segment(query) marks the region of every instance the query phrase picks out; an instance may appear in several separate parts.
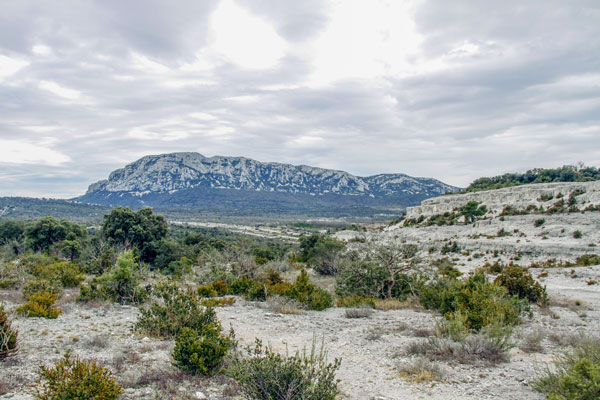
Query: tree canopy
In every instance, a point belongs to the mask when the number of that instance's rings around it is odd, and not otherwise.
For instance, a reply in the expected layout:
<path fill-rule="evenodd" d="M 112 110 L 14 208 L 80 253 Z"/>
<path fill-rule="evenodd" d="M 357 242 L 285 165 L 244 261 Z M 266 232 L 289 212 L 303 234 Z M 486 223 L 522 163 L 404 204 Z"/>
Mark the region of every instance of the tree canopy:
<path fill-rule="evenodd" d="M 509 173 L 493 177 L 484 177 L 477 179 L 470 184 L 463 192 L 472 192 L 495 189 L 506 187 L 538 183 L 565 182 L 582 182 L 600 180 L 600 169 L 593 167 L 565 165 L 561 167 L 552 169 L 537 168 L 529 170 L 524 173 Z"/>

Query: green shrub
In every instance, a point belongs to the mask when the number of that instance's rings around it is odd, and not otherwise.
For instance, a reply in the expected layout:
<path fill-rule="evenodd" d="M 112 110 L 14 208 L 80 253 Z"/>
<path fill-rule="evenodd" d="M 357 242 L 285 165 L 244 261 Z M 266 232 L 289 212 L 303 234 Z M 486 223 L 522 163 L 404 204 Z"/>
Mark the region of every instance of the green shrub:
<path fill-rule="evenodd" d="M 578 265 L 583 266 L 587 266 L 596 265 L 600 264 L 600 255 L 589 254 L 585 254 L 577 258 L 576 263 Z"/>
<path fill-rule="evenodd" d="M 584 339 L 575 344 L 575 350 L 564 353 L 555 360 L 555 371 L 548 370 L 545 375 L 539 378 L 533 385 L 535 389 L 547 395 L 547 398 L 553 400 L 590 400 L 600 398 L 600 340 L 596 338 L 594 339 Z"/>
<path fill-rule="evenodd" d="M 85 278 L 80 269 L 76 264 L 65 262 L 54 263 L 50 268 L 50 272 L 53 277 L 59 281 L 62 287 L 75 287 L 79 285 Z"/>
<path fill-rule="evenodd" d="M 541 219 L 536 219 L 534 222 L 534 227 L 539 227 L 543 225 L 546 221 L 544 218 L 539 218 Z"/>
<path fill-rule="evenodd" d="M 139 285 L 141 280 L 139 268 L 132 251 L 126 251 L 118 256 L 116 264 L 101 276 L 93 280 L 87 285 L 82 285 L 77 301 L 89 301 L 95 299 L 108 299 L 123 304 L 140 304 L 148 297 L 148 288 L 144 288 Z"/>
<path fill-rule="evenodd" d="M 241 390 L 248 399 L 255 400 L 292 399 L 315 400 L 334 400 L 339 393 L 335 372 L 339 367 L 342 360 L 336 359 L 331 363 L 327 363 L 327 355 L 322 346 L 318 352 L 313 342 L 311 353 L 297 353 L 293 356 L 281 356 L 268 347 L 263 347 L 261 341 L 257 339 L 254 349 L 247 348 L 248 358 L 237 357 L 229 370 L 230 376 L 239 383 Z"/>
<path fill-rule="evenodd" d="M 55 283 L 45 279 L 37 278 L 27 282 L 23 288 L 22 293 L 24 298 L 28 298 L 33 294 L 39 292 L 52 292 L 59 296 L 61 295 L 61 290 Z"/>
<path fill-rule="evenodd" d="M 478 331 L 485 326 L 499 322 L 510 326 L 519 323 L 519 316 L 524 308 L 518 298 L 509 295 L 507 289 L 490 283 L 482 272 L 477 272 L 462 280 L 447 278 L 437 279 L 421 287 L 419 297 L 421 304 L 428 309 L 436 309 L 447 319 L 456 318 L 452 313 L 459 312 L 466 317 L 465 325 L 469 330 Z"/>
<path fill-rule="evenodd" d="M 509 295 L 515 295 L 522 299 L 525 299 L 531 303 L 537 303 L 541 305 L 544 305 L 548 303 L 548 296 L 545 288 L 535 281 L 529 272 L 525 268 L 514 265 L 509 265 L 498 275 L 494 281 L 494 284 L 501 286 L 506 287 Z"/>
<path fill-rule="evenodd" d="M 176 284 L 163 281 L 155 285 L 153 292 L 156 299 L 149 307 L 140 309 L 140 316 L 135 326 L 136 330 L 150 336 L 166 339 L 171 338 L 180 333 L 183 328 L 190 328 L 197 331 L 201 331 L 204 326 L 216 321 L 216 315 L 213 308 L 203 306 L 201 298 L 190 288 L 180 289 Z"/>
<path fill-rule="evenodd" d="M 302 269 L 295 282 L 285 291 L 284 295 L 293 299 L 305 305 L 312 310 L 323 310 L 332 306 L 333 302 L 331 294 L 326 290 L 309 283 L 309 277 L 306 271 Z"/>
<path fill-rule="evenodd" d="M 54 304 L 57 299 L 57 295 L 50 291 L 45 291 L 41 292 L 37 292 L 32 294 L 28 297 L 28 301 L 16 309 L 17 312 L 28 317 L 40 317 L 50 319 L 56 319 L 61 313 L 60 308 L 54 306 Z"/>
<path fill-rule="evenodd" d="M 17 350 L 18 331 L 11 327 L 11 322 L 8 317 L 8 313 L 5 311 L 4 304 L 0 304 L 0 361 L 5 359 Z"/>
<path fill-rule="evenodd" d="M 183 328 L 178 335 L 175 336 L 175 346 L 173 352 L 173 358 L 177 367 L 195 374 L 209 375 L 215 373 L 221 365 L 225 356 L 234 343 L 233 330 L 228 336 L 221 333 L 222 329 L 220 323 L 216 320 L 202 326 L 201 330 L 197 330 L 188 328 Z"/>
<path fill-rule="evenodd" d="M 116 400 L 123 392 L 122 388 L 111 374 L 109 370 L 96 364 L 96 361 L 90 361 L 80 360 L 79 357 L 72 358 L 68 352 L 64 358 L 56 362 L 53 367 L 40 366 L 40 378 L 36 392 L 35 398 L 41 400 L 66 400 L 70 399 L 85 400 Z"/>
<path fill-rule="evenodd" d="M 577 230 L 573 232 L 573 238 L 578 239 L 582 238 L 582 232 L 579 230 Z"/>

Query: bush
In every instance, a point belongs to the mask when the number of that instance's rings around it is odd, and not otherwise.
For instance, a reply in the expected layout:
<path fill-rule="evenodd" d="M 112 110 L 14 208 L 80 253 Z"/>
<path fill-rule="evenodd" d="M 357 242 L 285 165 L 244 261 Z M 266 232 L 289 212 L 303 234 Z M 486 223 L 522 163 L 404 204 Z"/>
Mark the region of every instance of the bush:
<path fill-rule="evenodd" d="M 600 264 L 600 255 L 586 254 L 583 255 L 579 257 L 578 257 L 576 261 L 577 265 L 582 266 L 587 266 L 596 265 Z"/>
<path fill-rule="evenodd" d="M 582 232 L 579 230 L 577 230 L 573 232 L 573 238 L 578 239 L 582 238 Z"/>
<path fill-rule="evenodd" d="M 132 251 L 126 251 L 118 256 L 116 264 L 108 271 L 98 278 L 94 279 L 87 285 L 81 287 L 80 295 L 77 300 L 80 301 L 89 301 L 95 299 L 108 299 L 123 304 L 140 304 L 148 297 L 148 289 L 139 286 L 141 278 L 139 270 L 139 266 L 135 260 L 134 255 Z"/>
<path fill-rule="evenodd" d="M 28 317 L 40 317 L 50 319 L 56 319 L 61 314 L 61 310 L 57 307 L 53 306 L 57 299 L 57 295 L 50 291 L 44 291 L 42 292 L 35 292 L 28 297 L 28 301 L 16 309 L 17 312 Z"/>
<path fill-rule="evenodd" d="M 61 294 L 61 290 L 56 284 L 45 279 L 34 279 L 27 282 L 23 288 L 22 293 L 24 298 L 28 299 L 32 294 L 40 292 L 51 292 L 55 293 L 59 298 Z"/>
<path fill-rule="evenodd" d="M 477 272 L 462 280 L 447 278 L 441 278 L 422 286 L 420 290 L 419 297 L 421 304 L 428 309 L 436 309 L 448 320 L 456 317 L 452 314 L 459 311 L 465 318 L 464 324 L 470 331 L 478 331 L 488 325 L 498 323 L 510 326 L 519 323 L 519 316 L 524 308 L 518 298 L 509 295 L 507 289 L 501 286 L 497 286 L 488 281 L 483 273 Z"/>
<path fill-rule="evenodd" d="M 0 304 L 0 361 L 7 358 L 17 350 L 17 346 L 18 332 L 11 327 L 11 322 L 8 317 L 8 313 L 5 311 L 4 304 Z"/>
<path fill-rule="evenodd" d="M 233 330 L 228 337 L 221 333 L 222 329 L 220 323 L 216 320 L 202 326 L 201 330 L 197 330 L 188 328 L 183 328 L 179 334 L 175 337 L 175 346 L 173 352 L 173 358 L 177 367 L 195 374 L 210 375 L 217 371 L 221 365 L 224 358 L 233 344 Z"/>
<path fill-rule="evenodd" d="M 203 306 L 201 298 L 190 288 L 180 289 L 176 284 L 165 282 L 160 282 L 155 286 L 153 291 L 158 301 L 153 302 L 149 308 L 145 309 L 140 309 L 140 316 L 135 326 L 136 330 L 150 336 L 166 339 L 171 338 L 179 334 L 183 328 L 189 328 L 200 332 L 204 326 L 216 321 L 216 315 L 213 308 Z"/>
<path fill-rule="evenodd" d="M 303 269 L 293 285 L 291 285 L 284 293 L 284 295 L 293 299 L 305 305 L 312 310 L 323 310 L 332 306 L 333 302 L 331 294 L 325 290 L 308 282 L 309 278 L 307 272 Z"/>
<path fill-rule="evenodd" d="M 123 392 L 122 388 L 116 381 L 108 369 L 97 365 L 95 361 L 88 361 L 80 360 L 79 357 L 73 358 L 67 353 L 64 358 L 56 362 L 54 367 L 40 367 L 40 376 L 39 385 L 36 390 L 35 398 L 42 400 L 61 400 L 65 399 L 92 400 L 116 400 Z"/>
<path fill-rule="evenodd" d="M 334 400 L 339 392 L 335 372 L 339 368 L 341 361 L 336 358 L 333 363 L 327 363 L 327 355 L 322 346 L 318 352 L 314 343 L 310 353 L 297 353 L 293 356 L 282 356 L 276 353 L 269 347 L 263 347 L 262 342 L 257 339 L 254 349 L 247 348 L 248 358 L 237 357 L 229 370 L 230 376 L 239 383 L 241 390 L 248 399 L 255 400 L 290 399 L 317 400 Z"/>
<path fill-rule="evenodd" d="M 547 395 L 547 399 L 558 400 L 587 400 L 598 399 L 600 396 L 600 339 L 581 339 L 576 345 L 573 351 L 567 352 L 560 356 L 555 361 L 555 371 L 548 370 L 545 375 L 539 378 L 533 385 L 535 389 Z"/>
<path fill-rule="evenodd" d="M 546 221 L 544 218 L 539 218 L 541 219 L 536 219 L 534 222 L 534 227 L 539 227 L 543 225 Z"/>
<path fill-rule="evenodd" d="M 514 265 L 509 265 L 498 275 L 494 281 L 494 284 L 501 286 L 506 287 L 509 295 L 515 295 L 522 299 L 525 299 L 531 303 L 537 303 L 541 305 L 544 305 L 548 303 L 548 296 L 545 288 L 535 281 L 529 272 L 525 268 Z"/>
<path fill-rule="evenodd" d="M 365 307 L 375 308 L 375 302 L 373 298 L 368 298 L 360 296 L 352 296 L 348 297 L 339 297 L 336 302 L 336 307 L 352 307 L 367 308 Z"/>

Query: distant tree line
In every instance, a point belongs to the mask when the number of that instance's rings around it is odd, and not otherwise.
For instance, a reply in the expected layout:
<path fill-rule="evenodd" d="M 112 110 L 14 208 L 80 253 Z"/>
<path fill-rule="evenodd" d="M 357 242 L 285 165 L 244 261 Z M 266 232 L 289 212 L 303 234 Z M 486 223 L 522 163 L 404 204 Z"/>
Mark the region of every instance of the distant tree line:
<path fill-rule="evenodd" d="M 600 180 L 600 169 L 595 167 L 566 165 L 561 167 L 551 169 L 537 168 L 529 170 L 524 173 L 509 173 L 493 177 L 484 177 L 477 179 L 461 192 L 474 192 L 501 188 L 529 184 L 559 182 L 583 182 Z"/>

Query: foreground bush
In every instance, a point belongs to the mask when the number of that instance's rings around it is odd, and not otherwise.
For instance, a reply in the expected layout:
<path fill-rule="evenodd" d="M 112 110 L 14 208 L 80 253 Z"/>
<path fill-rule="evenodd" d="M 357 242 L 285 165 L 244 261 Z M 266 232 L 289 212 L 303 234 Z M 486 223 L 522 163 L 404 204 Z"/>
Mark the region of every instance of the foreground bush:
<path fill-rule="evenodd" d="M 6 312 L 3 304 L 0 304 L 0 360 L 6 359 L 10 355 L 17 350 L 17 344 L 18 332 L 11 327 L 11 322 L 8 318 L 8 313 Z"/>
<path fill-rule="evenodd" d="M 56 362 L 53 367 L 40 367 L 40 378 L 36 392 L 35 398 L 42 400 L 116 400 L 123 392 L 122 388 L 116 381 L 108 369 L 97 365 L 95 361 L 88 361 L 80 360 L 79 357 L 72 358 L 68 352 L 64 358 Z"/>
<path fill-rule="evenodd" d="M 547 399 L 554 400 L 590 400 L 600 398 L 600 339 L 596 338 L 594 339 L 584 339 L 580 341 L 575 345 L 575 349 L 560 356 L 555 361 L 555 371 L 548 370 L 545 375 L 537 380 L 534 384 L 535 389 L 547 395 Z"/>
<path fill-rule="evenodd" d="M 268 347 L 263 347 L 262 343 L 258 338 L 254 349 L 247 348 L 248 358 L 237 357 L 229 370 L 230 375 L 238 382 L 243 393 L 250 400 L 296 399 L 309 400 L 334 400 L 339 392 L 335 372 L 339 368 L 341 361 L 336 358 L 333 363 L 327 363 L 327 355 L 322 347 L 318 352 L 314 343 L 310 353 L 297 353 L 293 356 L 281 356 Z"/>
<path fill-rule="evenodd" d="M 177 367 L 195 374 L 210 375 L 217 372 L 229 350 L 232 346 L 234 342 L 233 331 L 228 335 L 223 335 L 220 323 L 216 320 L 203 326 L 200 331 L 188 328 L 183 328 L 179 334 L 175 337 L 175 346 L 173 352 L 173 358 Z"/>
<path fill-rule="evenodd" d="M 39 317 L 51 319 L 56 319 L 61 313 L 60 308 L 53 306 L 57 299 L 57 295 L 51 291 L 34 292 L 28 297 L 28 301 L 16 309 L 17 312 L 28 317 Z"/>
<path fill-rule="evenodd" d="M 216 315 L 213 308 L 203 306 L 202 300 L 192 288 L 180 289 L 176 284 L 165 282 L 161 282 L 154 287 L 154 294 L 156 297 L 156 301 L 152 303 L 150 307 L 145 309 L 140 309 L 140 316 L 135 326 L 136 330 L 150 336 L 166 339 L 171 338 L 179 334 L 183 328 L 189 328 L 201 332 L 204 326 L 216 321 Z"/>

